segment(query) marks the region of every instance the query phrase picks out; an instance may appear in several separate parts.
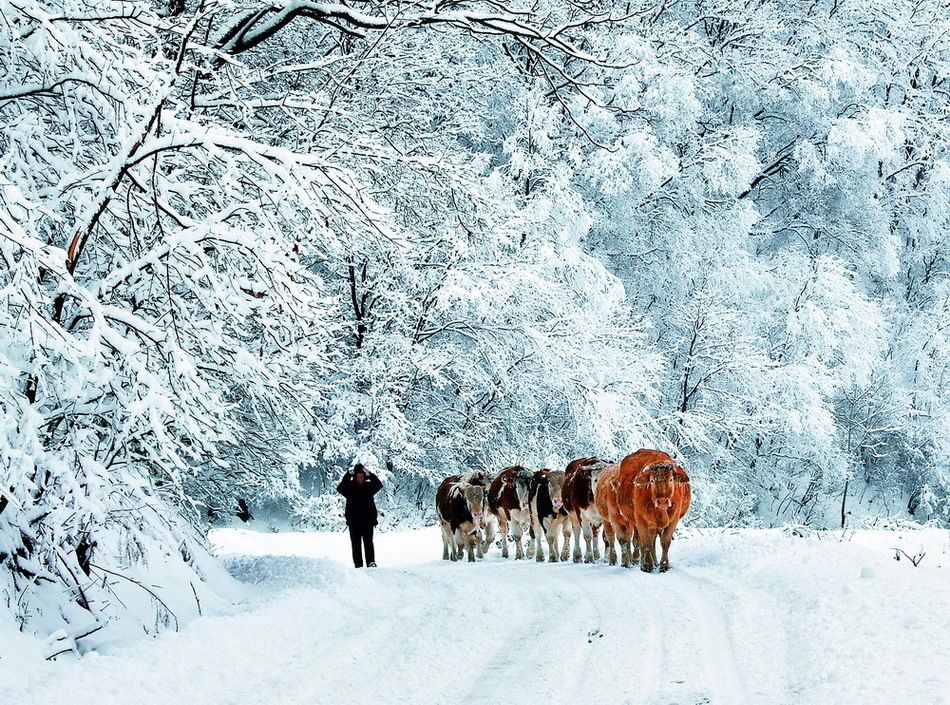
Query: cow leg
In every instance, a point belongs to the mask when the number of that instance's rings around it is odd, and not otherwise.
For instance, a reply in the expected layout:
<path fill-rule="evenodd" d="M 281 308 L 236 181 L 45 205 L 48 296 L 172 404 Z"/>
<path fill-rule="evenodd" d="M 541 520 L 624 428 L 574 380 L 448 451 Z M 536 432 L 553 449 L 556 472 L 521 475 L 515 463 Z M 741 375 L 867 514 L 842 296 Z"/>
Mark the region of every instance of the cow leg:
<path fill-rule="evenodd" d="M 443 521 L 441 524 L 443 547 L 443 560 L 455 560 L 454 538 L 449 524 Z M 451 556 L 450 553 L 450 545 L 451 547 Z"/>
<path fill-rule="evenodd" d="M 474 549 L 478 559 L 482 559 L 484 555 L 483 545 L 484 546 L 483 534 L 482 530 L 477 528 L 473 531 L 472 535 L 474 542 Z"/>
<path fill-rule="evenodd" d="M 515 560 L 521 560 L 525 558 L 523 543 L 523 526 L 521 522 L 517 520 L 513 520 L 510 524 L 512 528 L 512 537 L 516 547 L 516 551 Z"/>
<path fill-rule="evenodd" d="M 562 519 L 563 546 L 561 552 L 560 559 L 562 562 L 566 562 L 570 554 L 570 550 L 572 534 L 572 525 L 570 521 L 566 519 Z M 575 547 L 575 552 L 577 555 L 574 562 L 579 562 L 579 546 Z"/>
<path fill-rule="evenodd" d="M 650 527 L 642 526 L 638 526 L 638 533 L 641 548 L 640 567 L 643 572 L 652 572 L 655 564 L 655 553 L 656 531 Z"/>
<path fill-rule="evenodd" d="M 546 538 L 548 545 L 548 562 L 558 562 L 559 558 L 558 558 L 557 535 L 556 530 L 546 532 Z"/>
<path fill-rule="evenodd" d="M 621 548 L 621 566 L 625 568 L 630 568 L 632 565 L 631 554 L 631 548 L 630 544 L 631 540 L 631 535 L 626 525 L 620 524 L 617 528 L 617 535 Z"/>
<path fill-rule="evenodd" d="M 488 553 L 495 538 L 496 520 L 494 516 L 486 513 L 485 538 L 483 548 L 483 555 Z"/>
<path fill-rule="evenodd" d="M 574 536 L 573 562 L 577 563 L 581 561 L 582 557 L 581 546 L 580 548 L 581 534 L 583 533 L 586 541 L 588 535 L 586 522 L 572 515 L 571 518 L 571 524 Z M 588 550 L 589 552 L 589 539 L 588 541 Z"/>
<path fill-rule="evenodd" d="M 469 562 L 475 562 L 476 560 L 475 555 L 477 550 L 480 554 L 479 535 L 479 530 L 476 529 L 466 535 L 466 548 Z"/>
<path fill-rule="evenodd" d="M 594 534 L 592 529 L 592 525 L 586 518 L 582 523 L 582 528 L 585 542 L 584 563 L 594 563 L 593 557 L 596 546 Z M 579 537 L 577 543 L 578 547 L 575 553 L 575 562 L 578 560 L 580 551 L 579 546 Z"/>
<path fill-rule="evenodd" d="M 466 535 L 460 528 L 455 530 L 454 539 L 456 557 L 455 560 L 462 560 L 466 545 Z"/>
<path fill-rule="evenodd" d="M 659 566 L 660 572 L 667 572 L 670 568 L 668 554 L 669 549 L 673 538 L 673 534 L 676 526 L 676 522 L 672 523 L 663 530 L 661 534 L 661 540 L 662 554 Z"/>
<path fill-rule="evenodd" d="M 558 562 L 558 532 L 560 528 L 556 520 L 552 518 L 549 521 L 544 533 L 547 541 L 549 551 L 548 558 L 548 562 Z"/>
<path fill-rule="evenodd" d="M 641 559 L 641 554 L 639 536 L 639 531 L 635 527 L 634 533 L 632 539 L 632 543 L 633 553 L 632 558 L 634 562 L 639 562 Z"/>
<path fill-rule="evenodd" d="M 508 544 L 508 537 L 509 525 L 508 521 L 502 518 L 499 518 L 499 529 L 502 546 L 502 556 L 507 559 L 509 557 Z"/>
<path fill-rule="evenodd" d="M 604 524 L 604 532 L 603 536 L 605 544 L 605 552 L 608 563 L 612 566 L 617 564 L 617 556 L 615 548 L 615 525 L 608 519 Z"/>
<path fill-rule="evenodd" d="M 544 533 L 542 525 L 537 522 L 533 524 L 533 538 L 532 542 L 534 546 L 534 554 L 536 562 L 544 562 L 544 553 L 541 542 L 541 537 Z"/>
<path fill-rule="evenodd" d="M 658 562 L 657 543 L 660 537 L 660 530 L 658 529 L 653 532 L 652 537 L 650 544 L 651 558 L 654 570 L 658 569 Z"/>
<path fill-rule="evenodd" d="M 588 544 L 589 549 L 592 542 L 593 547 L 593 560 L 589 562 L 599 562 L 601 558 L 599 543 L 600 536 L 599 536 L 602 526 L 599 524 L 590 524 L 589 529 L 591 533 L 591 538 Z"/>

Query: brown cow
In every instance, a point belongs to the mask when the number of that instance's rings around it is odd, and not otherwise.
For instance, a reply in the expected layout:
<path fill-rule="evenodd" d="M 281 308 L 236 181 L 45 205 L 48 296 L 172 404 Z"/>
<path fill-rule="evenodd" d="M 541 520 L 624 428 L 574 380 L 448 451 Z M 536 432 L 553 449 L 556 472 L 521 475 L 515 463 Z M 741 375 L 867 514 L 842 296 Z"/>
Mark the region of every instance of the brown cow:
<path fill-rule="evenodd" d="M 541 541 L 542 533 L 547 540 L 549 551 L 549 562 L 558 562 L 558 550 L 557 545 L 559 533 L 563 532 L 564 542 L 560 557 L 561 562 L 568 559 L 571 534 L 571 525 L 563 505 L 562 491 L 565 472 L 545 469 L 534 473 L 529 483 L 529 509 L 531 514 L 532 532 L 532 541 L 535 546 L 535 558 L 539 563 L 545 559 Z"/>
<path fill-rule="evenodd" d="M 604 540 L 607 560 L 610 565 L 617 565 L 617 555 L 615 545 L 615 538 L 620 540 L 622 555 L 621 564 L 625 567 L 631 567 L 632 563 L 639 556 L 630 552 L 631 540 L 636 530 L 632 500 L 632 483 L 627 495 L 629 507 L 627 516 L 622 510 L 620 487 L 621 479 L 621 463 L 608 465 L 600 474 L 595 490 L 595 504 L 603 522 Z"/>
<path fill-rule="evenodd" d="M 662 573 L 670 569 L 668 553 L 676 526 L 688 510 L 691 502 L 691 489 L 688 475 L 671 457 L 658 451 L 642 450 L 625 458 L 622 464 L 631 466 L 631 472 L 636 471 L 633 486 L 633 497 L 635 508 L 636 532 L 640 547 L 641 570 L 651 572 L 656 564 L 656 538 L 660 538 L 662 553 L 658 568 Z"/>
<path fill-rule="evenodd" d="M 594 457 L 573 460 L 565 469 L 565 478 L 562 493 L 564 507 L 569 516 L 575 536 L 573 559 L 575 563 L 581 560 L 580 538 L 583 531 L 586 547 L 583 560 L 586 564 L 600 560 L 599 535 L 603 521 L 596 504 L 594 495 L 598 479 L 601 473 L 610 463 Z"/>
<path fill-rule="evenodd" d="M 496 518 L 499 524 L 503 558 L 509 558 L 507 535 L 510 527 L 516 549 L 515 560 L 524 558 L 522 542 L 523 527 L 530 525 L 530 515 L 528 499 L 530 481 L 533 475 L 531 471 L 519 466 L 514 466 L 501 471 L 493 480 L 489 488 L 487 498 L 490 513 Z"/>
<path fill-rule="evenodd" d="M 605 521 L 604 532 L 610 565 L 616 564 L 614 536 L 620 541 L 622 554 L 621 563 L 624 567 L 630 567 L 639 559 L 642 570 L 651 572 L 656 562 L 655 541 L 659 534 L 663 548 L 663 558 L 660 565 L 662 571 L 669 569 L 668 550 L 676 525 L 688 509 L 691 497 L 688 477 L 669 455 L 660 451 L 643 449 L 627 456 L 618 464 L 607 467 L 600 476 L 595 496 L 598 507 Z"/>
<path fill-rule="evenodd" d="M 474 563 L 476 547 L 481 555 L 479 537 L 484 505 L 485 485 L 463 480 L 461 476 L 456 475 L 445 478 L 437 490 L 436 499 L 436 508 L 442 529 L 443 545 L 443 560 L 460 560 L 463 548 L 467 551 L 469 561 Z"/>

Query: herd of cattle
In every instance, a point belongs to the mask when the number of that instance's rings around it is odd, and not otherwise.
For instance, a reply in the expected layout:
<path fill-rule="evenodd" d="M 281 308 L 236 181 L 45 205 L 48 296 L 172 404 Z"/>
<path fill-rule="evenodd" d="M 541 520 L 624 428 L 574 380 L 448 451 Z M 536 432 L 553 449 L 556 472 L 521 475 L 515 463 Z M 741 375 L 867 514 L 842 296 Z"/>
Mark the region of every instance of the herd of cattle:
<path fill-rule="evenodd" d="M 608 564 L 617 565 L 616 540 L 620 545 L 622 566 L 631 568 L 637 561 L 643 571 L 650 572 L 658 565 L 661 572 L 669 569 L 668 553 L 675 528 L 690 506 L 691 492 L 688 474 L 668 455 L 660 451 L 641 449 L 614 464 L 595 457 L 573 460 L 564 471 L 532 471 L 519 466 L 509 467 L 490 480 L 483 472 L 447 477 L 436 493 L 436 510 L 442 527 L 443 559 L 460 560 L 466 551 L 469 562 L 484 556 L 499 533 L 503 557 L 509 558 L 508 540 L 509 532 L 515 544 L 517 560 L 525 557 L 521 539 L 526 528 L 529 534 L 528 554 L 543 562 L 542 535 L 548 543 L 548 561 L 569 560 L 571 536 L 574 535 L 573 561 L 581 561 L 580 537 L 583 532 L 586 546 L 583 558 L 585 564 L 600 560 L 598 537 L 602 526 Z M 656 538 L 660 539 L 663 554 L 657 563 Z M 563 536 L 563 547 L 558 551 L 558 537 Z"/>

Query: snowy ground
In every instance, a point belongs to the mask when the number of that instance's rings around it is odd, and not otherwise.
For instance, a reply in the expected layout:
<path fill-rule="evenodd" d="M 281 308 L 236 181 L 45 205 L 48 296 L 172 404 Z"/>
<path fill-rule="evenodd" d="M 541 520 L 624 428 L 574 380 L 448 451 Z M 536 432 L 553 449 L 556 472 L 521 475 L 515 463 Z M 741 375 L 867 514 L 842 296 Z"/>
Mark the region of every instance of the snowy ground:
<path fill-rule="evenodd" d="M 247 585 L 245 602 L 232 614 L 202 617 L 175 632 L 55 662 L 25 660 L 16 678 L 0 681 L 0 702 L 20 705 L 349 704 L 585 703 L 647 705 L 950 704 L 950 532 L 934 530 L 840 534 L 793 535 L 782 531 L 684 531 L 673 544 L 671 573 L 647 575 L 615 567 L 504 561 L 495 550 L 478 565 L 443 563 L 436 529 L 378 534 L 377 552 L 382 568 L 356 571 L 347 565 L 348 541 L 344 533 L 266 534 L 235 530 L 217 531 L 211 537 L 233 574 Z M 906 558 L 895 562 L 893 546 L 928 554 L 917 568 Z"/>

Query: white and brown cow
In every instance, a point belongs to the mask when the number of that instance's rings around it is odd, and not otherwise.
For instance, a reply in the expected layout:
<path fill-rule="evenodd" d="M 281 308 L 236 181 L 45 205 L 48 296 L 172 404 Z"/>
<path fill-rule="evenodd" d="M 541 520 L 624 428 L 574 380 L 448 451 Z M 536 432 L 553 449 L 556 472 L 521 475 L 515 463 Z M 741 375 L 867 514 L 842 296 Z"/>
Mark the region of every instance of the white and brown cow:
<path fill-rule="evenodd" d="M 500 472 L 492 481 L 487 496 L 490 514 L 497 520 L 502 544 L 502 557 L 509 558 L 508 539 L 509 529 L 516 548 L 516 560 L 525 558 L 522 543 L 523 528 L 530 525 L 531 520 L 529 508 L 529 484 L 533 475 L 531 471 L 519 466 L 512 466 Z"/>
<path fill-rule="evenodd" d="M 595 494 L 597 481 L 602 471 L 610 463 L 595 457 L 589 457 L 575 460 L 569 463 L 565 471 L 565 478 L 562 493 L 564 507 L 570 518 L 575 538 L 573 557 L 574 562 L 581 562 L 580 538 L 582 532 L 586 545 L 583 559 L 586 564 L 600 560 L 599 535 L 603 522 L 595 501 Z"/>
<path fill-rule="evenodd" d="M 558 562 L 558 537 L 562 532 L 564 537 L 563 547 L 560 553 L 560 561 L 568 560 L 571 534 L 571 525 L 563 505 L 562 492 L 565 475 L 564 471 L 553 471 L 545 469 L 534 473 L 529 484 L 529 508 L 531 517 L 532 537 L 535 547 L 535 558 L 539 563 L 545 559 L 541 541 L 542 535 L 546 538 L 549 550 L 549 562 Z"/>
<path fill-rule="evenodd" d="M 463 548 L 467 552 L 469 561 L 474 563 L 476 550 L 481 557 L 482 551 L 479 539 L 484 510 L 485 485 L 467 481 L 461 476 L 456 475 L 445 478 L 436 492 L 436 510 L 441 524 L 443 543 L 443 560 L 458 560 L 462 558 Z"/>

